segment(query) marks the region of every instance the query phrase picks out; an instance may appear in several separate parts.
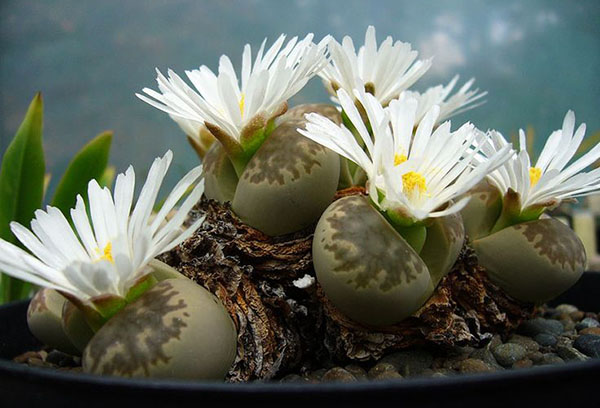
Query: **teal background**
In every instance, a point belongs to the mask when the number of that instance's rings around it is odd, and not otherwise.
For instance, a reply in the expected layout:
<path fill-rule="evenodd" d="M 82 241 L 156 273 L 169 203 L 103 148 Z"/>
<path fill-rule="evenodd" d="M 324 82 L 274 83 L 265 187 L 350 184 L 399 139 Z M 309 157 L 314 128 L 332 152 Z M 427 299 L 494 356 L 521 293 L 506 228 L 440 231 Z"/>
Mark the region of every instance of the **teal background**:
<path fill-rule="evenodd" d="M 56 175 L 49 189 L 54 187 L 71 156 L 93 136 L 107 128 L 115 131 L 111 162 L 121 171 L 132 162 L 141 180 L 153 158 L 171 148 L 175 154 L 175 161 L 166 184 L 171 185 L 198 161 L 179 129 L 166 115 L 138 100 L 133 94 L 146 86 L 155 88 L 154 67 L 171 68 L 178 72 L 205 64 L 216 70 L 219 55 L 228 54 L 239 69 L 242 48 L 248 41 L 256 50 L 265 36 L 272 42 L 280 33 L 302 36 L 313 31 L 318 39 L 330 33 L 340 40 L 346 34 L 351 35 L 357 45 L 362 44 L 366 28 L 370 23 L 376 26 L 379 42 L 387 35 L 413 44 L 425 57 L 435 55 L 434 66 L 414 88 L 418 90 L 449 81 L 455 73 L 461 74 L 461 83 L 475 75 L 478 87 L 489 92 L 486 105 L 454 118 L 455 127 L 469 119 L 482 129 L 495 128 L 507 135 L 529 124 L 535 128 L 539 145 L 552 130 L 560 127 L 566 110 L 574 108 L 578 122 L 588 122 L 588 135 L 600 129 L 599 107 L 600 103 L 600 1 L 476 1 L 325 1 L 309 0 L 283 1 L 201 1 L 181 0 L 161 1 L 3 0 L 0 4 L 0 154 L 6 148 L 36 91 L 43 91 L 45 103 L 45 146 L 49 171 Z M 315 78 L 291 103 L 329 100 L 319 80 Z"/>

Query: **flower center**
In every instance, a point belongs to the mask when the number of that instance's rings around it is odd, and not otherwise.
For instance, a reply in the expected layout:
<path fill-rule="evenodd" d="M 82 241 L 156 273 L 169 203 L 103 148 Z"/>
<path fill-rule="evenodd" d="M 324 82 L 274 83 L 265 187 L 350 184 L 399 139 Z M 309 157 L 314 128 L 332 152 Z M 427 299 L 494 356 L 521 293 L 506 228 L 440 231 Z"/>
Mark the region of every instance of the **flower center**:
<path fill-rule="evenodd" d="M 541 177 L 542 173 L 541 169 L 536 167 L 532 167 L 529 169 L 530 185 L 531 187 L 535 186 L 538 182 Z"/>
<path fill-rule="evenodd" d="M 394 157 L 394 166 L 397 166 L 407 161 L 407 156 L 403 154 L 396 154 Z"/>
<path fill-rule="evenodd" d="M 406 192 L 411 193 L 417 188 L 421 194 L 427 190 L 425 178 L 419 173 L 412 171 L 409 172 L 402 175 L 403 187 Z"/>
<path fill-rule="evenodd" d="M 102 254 L 98 260 L 98 261 L 102 260 L 106 260 L 114 264 L 114 260 L 112 254 L 112 246 L 111 242 L 108 242 L 104 248 L 102 252 Z M 98 251 L 99 255 L 101 251 L 98 248 Z"/>
<path fill-rule="evenodd" d="M 243 93 L 242 92 L 241 97 L 239 103 L 239 107 L 242 118 L 243 118 L 244 112 L 245 98 L 245 94 Z"/>

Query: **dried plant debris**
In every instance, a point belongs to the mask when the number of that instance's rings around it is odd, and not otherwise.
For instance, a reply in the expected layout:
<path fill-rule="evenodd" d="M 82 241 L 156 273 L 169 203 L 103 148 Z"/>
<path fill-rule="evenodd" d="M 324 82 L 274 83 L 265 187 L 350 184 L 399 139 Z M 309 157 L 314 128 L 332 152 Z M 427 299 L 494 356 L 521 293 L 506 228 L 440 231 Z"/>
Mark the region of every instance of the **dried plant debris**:
<path fill-rule="evenodd" d="M 227 205 L 223 205 L 211 200 L 203 200 L 191 218 L 206 214 L 203 228 L 174 251 L 163 257 L 164 261 L 174 266 L 184 274 L 207 288 L 220 298 L 233 318 L 238 330 L 238 353 L 228 379 L 235 382 L 271 378 L 279 373 L 297 368 L 302 364 L 309 364 L 325 354 L 319 344 L 317 332 L 322 325 L 320 321 L 320 306 L 314 293 L 314 284 L 306 285 L 305 281 L 311 282 L 312 271 L 310 254 L 312 235 L 310 229 L 282 237 L 272 238 L 242 223 L 235 216 Z"/>
<path fill-rule="evenodd" d="M 293 371 L 306 370 L 322 365 L 323 361 L 356 361 L 377 360 L 389 352 L 417 345 L 453 346 L 458 345 L 477 345 L 490 339 L 493 333 L 507 334 L 532 313 L 533 306 L 512 300 L 488 280 L 471 250 L 465 247 L 451 274 L 443 279 L 435 293 L 416 314 L 399 324 L 383 328 L 371 328 L 356 323 L 343 316 L 324 296 L 314 280 L 311 258 L 312 228 L 282 237 L 270 237 L 242 223 L 227 206 L 205 198 L 191 214 L 191 220 L 206 214 L 204 226 L 177 249 L 161 258 L 217 295 L 231 314 L 238 329 L 238 354 L 227 379 L 232 382 L 268 379 Z M 362 188 L 339 192 L 336 198 L 363 192 Z"/>

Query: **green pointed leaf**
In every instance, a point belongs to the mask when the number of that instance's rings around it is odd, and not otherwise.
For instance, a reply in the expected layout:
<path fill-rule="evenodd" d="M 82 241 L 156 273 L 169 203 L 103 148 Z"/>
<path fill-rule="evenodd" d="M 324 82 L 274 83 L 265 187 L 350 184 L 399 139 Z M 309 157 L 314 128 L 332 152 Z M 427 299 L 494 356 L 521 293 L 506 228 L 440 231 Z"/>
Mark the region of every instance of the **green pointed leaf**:
<path fill-rule="evenodd" d="M 112 185 L 114 181 L 116 174 L 116 168 L 113 166 L 107 166 L 100 179 L 98 179 L 98 182 L 101 187 L 107 187 L 111 188 Z"/>
<path fill-rule="evenodd" d="M 38 92 L 31 103 L 25 117 L 12 141 L 5 152 L 0 169 L 0 238 L 13 243 L 17 240 L 10 230 L 10 222 L 15 221 L 28 226 L 35 210 L 41 207 L 44 187 L 45 165 L 42 141 L 43 106 L 42 96 Z M 2 301 L 8 301 L 16 299 L 29 294 L 29 285 L 4 275 L 1 282 Z"/>
<path fill-rule="evenodd" d="M 88 182 L 92 179 L 101 180 L 106 170 L 112 138 L 112 132 L 105 132 L 98 135 L 87 144 L 74 156 L 62 177 L 57 187 L 52 201 L 52 205 L 59 208 L 67 217 L 70 209 L 75 205 L 77 195 L 81 194 L 83 198 L 87 200 L 87 188 Z"/>

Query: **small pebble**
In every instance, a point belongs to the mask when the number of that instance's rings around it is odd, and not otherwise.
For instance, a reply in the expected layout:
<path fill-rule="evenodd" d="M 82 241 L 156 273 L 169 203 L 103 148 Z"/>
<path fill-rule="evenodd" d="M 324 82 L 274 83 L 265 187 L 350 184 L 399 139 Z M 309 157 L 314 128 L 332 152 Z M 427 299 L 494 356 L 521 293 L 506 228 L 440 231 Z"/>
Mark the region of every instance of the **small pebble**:
<path fill-rule="evenodd" d="M 579 333 L 580 335 L 589 334 L 596 335 L 600 335 L 600 327 L 590 327 L 580 330 Z"/>
<path fill-rule="evenodd" d="M 513 369 L 526 368 L 532 367 L 533 365 L 533 361 L 529 359 L 525 358 L 515 362 L 512 366 Z"/>
<path fill-rule="evenodd" d="M 345 369 L 353 375 L 356 379 L 360 381 L 364 381 L 368 379 L 367 373 L 365 369 L 364 370 L 361 366 L 354 364 L 350 364 L 346 366 L 345 365 Z"/>
<path fill-rule="evenodd" d="M 558 340 L 557 337 L 551 334 L 545 333 L 540 333 L 535 336 L 534 339 L 540 346 L 545 347 L 551 347 L 555 346 Z"/>
<path fill-rule="evenodd" d="M 54 350 L 47 354 L 46 362 L 56 365 L 60 367 L 75 366 L 72 356 L 68 354 L 61 352 L 57 350 Z"/>
<path fill-rule="evenodd" d="M 335 367 L 330 369 L 324 373 L 321 379 L 324 382 L 355 382 L 357 378 L 345 369 L 340 367 Z"/>
<path fill-rule="evenodd" d="M 563 332 L 566 332 L 575 330 L 576 326 L 575 322 L 571 319 L 570 318 L 568 319 L 561 319 L 560 322 L 563 326 Z"/>
<path fill-rule="evenodd" d="M 393 364 L 385 362 L 379 362 L 373 367 L 369 370 L 368 374 L 368 378 L 371 379 L 394 378 L 394 374 L 389 374 L 392 373 L 398 374 L 400 378 L 402 377 L 398 372 L 396 368 Z"/>
<path fill-rule="evenodd" d="M 458 371 L 465 373 L 475 373 L 490 372 L 494 371 L 490 366 L 483 361 L 478 359 L 469 358 L 461 361 L 457 364 Z"/>
<path fill-rule="evenodd" d="M 531 336 L 535 336 L 541 333 L 551 334 L 558 335 L 562 333 L 564 329 L 563 324 L 559 321 L 551 319 L 539 318 L 536 318 L 529 320 L 520 325 L 519 332 L 525 335 Z"/>
<path fill-rule="evenodd" d="M 564 363 L 564 360 L 556 354 L 554 353 L 546 353 L 545 355 L 544 353 L 542 360 L 536 365 L 545 365 L 560 364 Z"/>
<path fill-rule="evenodd" d="M 509 338 L 508 343 L 511 343 L 520 345 L 526 349 L 526 351 L 531 352 L 538 351 L 540 345 L 534 340 L 529 337 L 524 336 L 516 334 Z"/>
<path fill-rule="evenodd" d="M 574 343 L 574 347 L 586 355 L 593 358 L 600 358 L 600 335 L 588 334 L 584 334 L 577 338 Z"/>
<path fill-rule="evenodd" d="M 538 364 L 539 363 L 543 360 L 544 356 L 542 352 L 538 351 L 534 352 L 527 354 L 526 358 L 532 361 L 534 364 Z"/>
<path fill-rule="evenodd" d="M 493 351 L 494 356 L 500 365 L 507 367 L 512 366 L 515 362 L 524 358 L 527 353 L 526 349 L 520 345 L 511 343 L 507 343 L 496 347 Z"/>
<path fill-rule="evenodd" d="M 431 367 L 434 359 L 432 354 L 423 350 L 407 350 L 393 353 L 383 358 L 379 363 L 387 363 L 391 364 L 396 368 L 397 372 L 406 377 L 418 375 L 426 369 Z"/>
<path fill-rule="evenodd" d="M 296 374 L 288 374 L 279 381 L 282 383 L 306 383 L 310 381 L 306 378 Z"/>
<path fill-rule="evenodd" d="M 585 317 L 585 313 L 582 311 L 576 311 L 569 314 L 571 318 L 571 319 L 577 322 L 581 320 Z"/>
<path fill-rule="evenodd" d="M 585 361 L 589 359 L 588 357 L 576 349 L 570 346 L 561 346 L 563 345 L 557 347 L 557 353 L 563 360 L 568 361 Z"/>
<path fill-rule="evenodd" d="M 597 320 L 590 318 L 585 317 L 587 318 L 585 318 L 575 325 L 575 329 L 579 331 L 588 328 L 596 328 L 600 327 L 600 323 Z"/>
<path fill-rule="evenodd" d="M 556 311 L 560 313 L 564 313 L 568 314 L 570 313 L 579 311 L 578 308 L 573 305 L 567 304 L 559 304 L 555 309 Z"/>
<path fill-rule="evenodd" d="M 483 361 L 491 367 L 495 369 L 503 369 L 502 365 L 499 365 L 490 348 L 491 344 L 489 344 L 482 349 L 477 349 L 472 353 L 471 358 L 479 359 Z M 499 344 L 495 346 L 497 347 L 499 345 Z"/>
<path fill-rule="evenodd" d="M 320 382 L 327 369 L 322 368 L 311 372 L 308 376 L 308 380 L 309 380 L 312 382 Z"/>

